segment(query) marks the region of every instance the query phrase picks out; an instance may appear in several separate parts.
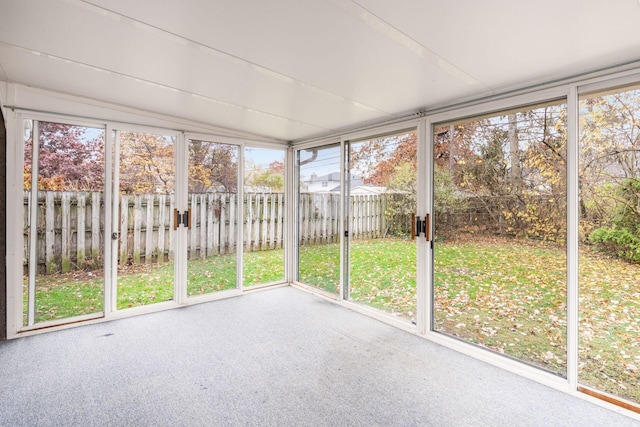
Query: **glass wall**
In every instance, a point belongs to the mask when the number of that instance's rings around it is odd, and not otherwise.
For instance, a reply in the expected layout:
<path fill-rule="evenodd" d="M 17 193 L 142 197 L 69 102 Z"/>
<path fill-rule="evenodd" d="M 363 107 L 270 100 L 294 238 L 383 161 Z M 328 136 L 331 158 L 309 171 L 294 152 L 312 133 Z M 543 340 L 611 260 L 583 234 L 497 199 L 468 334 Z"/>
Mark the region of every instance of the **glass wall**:
<path fill-rule="evenodd" d="M 415 131 L 350 143 L 348 150 L 350 170 L 348 186 L 349 230 L 349 299 L 365 304 L 414 322 L 416 317 L 416 245 L 411 235 L 412 225 L 411 219 L 417 208 L 417 135 Z"/>
<path fill-rule="evenodd" d="M 191 214 L 187 248 L 188 263 L 187 284 L 187 295 L 192 296 L 208 294 L 237 287 L 237 250 L 241 242 L 237 242 L 239 212 L 237 196 L 238 184 L 238 146 L 215 142 L 199 140 L 188 140 L 189 155 L 188 178 L 188 203 Z"/>
<path fill-rule="evenodd" d="M 285 277 L 284 267 L 285 205 L 285 151 L 281 149 L 246 147 L 244 153 L 244 226 L 243 286 L 249 286 L 283 281 Z"/>
<path fill-rule="evenodd" d="M 117 189 L 115 201 L 119 207 L 114 217 L 114 229 L 118 230 L 117 303 L 117 309 L 123 309 L 148 305 L 174 299 L 174 270 L 173 209 L 175 205 L 175 136 L 127 131 L 116 131 L 117 160 L 115 164 L 114 184 Z"/>
<path fill-rule="evenodd" d="M 24 120 L 23 238 L 23 326 L 29 326 L 43 322 L 66 319 L 104 312 L 104 233 L 105 155 L 104 151 L 105 129 L 51 122 Z"/>
<path fill-rule="evenodd" d="M 640 90 L 636 87 L 583 96 L 580 101 L 579 186 L 579 252 L 579 293 L 580 297 L 579 350 L 579 381 L 583 384 L 608 393 L 640 403 L 640 288 L 638 281 L 640 274 Z"/>
<path fill-rule="evenodd" d="M 566 372 L 566 105 L 558 102 L 524 108 L 437 126 L 434 133 L 434 305 L 434 329 L 562 375 Z"/>
<path fill-rule="evenodd" d="M 331 146 L 297 151 L 298 196 L 298 281 L 330 293 L 338 294 L 340 285 L 340 191 L 340 145 Z"/>

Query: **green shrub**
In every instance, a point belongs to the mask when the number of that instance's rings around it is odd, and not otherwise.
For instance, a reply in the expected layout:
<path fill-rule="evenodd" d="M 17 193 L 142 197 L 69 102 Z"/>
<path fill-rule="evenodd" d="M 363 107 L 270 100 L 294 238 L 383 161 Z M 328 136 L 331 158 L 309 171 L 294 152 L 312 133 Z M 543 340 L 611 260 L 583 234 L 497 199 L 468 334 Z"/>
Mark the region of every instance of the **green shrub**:
<path fill-rule="evenodd" d="M 589 241 L 595 244 L 599 249 L 608 254 L 616 256 L 631 262 L 640 263 L 640 212 L 637 210 L 640 205 L 640 181 L 635 179 L 626 179 L 617 186 L 614 191 L 617 197 L 617 201 L 615 209 L 610 220 L 610 226 L 604 226 L 596 229 L 589 235 Z"/>
<path fill-rule="evenodd" d="M 599 228 L 593 231 L 589 237 L 590 241 L 600 247 L 604 252 L 614 255 L 631 262 L 640 263 L 640 238 L 638 235 L 627 228 L 618 228 L 614 226 L 613 228 L 603 227 Z"/>

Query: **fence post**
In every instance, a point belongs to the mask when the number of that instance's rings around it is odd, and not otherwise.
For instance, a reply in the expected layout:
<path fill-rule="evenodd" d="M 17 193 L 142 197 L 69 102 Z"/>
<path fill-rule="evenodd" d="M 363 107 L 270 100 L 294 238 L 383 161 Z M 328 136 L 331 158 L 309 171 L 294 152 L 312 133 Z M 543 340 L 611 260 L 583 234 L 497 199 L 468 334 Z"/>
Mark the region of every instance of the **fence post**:
<path fill-rule="evenodd" d="M 55 272 L 58 268 L 56 264 L 55 255 L 55 192 L 49 191 L 45 193 L 45 248 L 45 261 L 47 274 Z"/>
<path fill-rule="evenodd" d="M 100 259 L 101 222 L 101 192 L 91 192 L 91 257 L 92 261 L 96 267 L 100 264 L 99 257 Z"/>
<path fill-rule="evenodd" d="M 260 222 L 260 241 L 259 250 L 267 250 L 269 247 L 268 237 L 270 221 L 269 196 L 265 193 L 261 193 L 260 196 L 261 209 Z"/>
<path fill-rule="evenodd" d="M 221 209 L 220 194 L 216 193 L 213 196 L 214 215 L 213 222 L 213 231 L 212 254 L 216 255 L 220 254 L 220 246 L 221 248 L 220 239 L 221 225 L 220 221 L 221 213 Z"/>
<path fill-rule="evenodd" d="M 163 194 L 158 195 L 158 215 L 157 238 L 157 245 L 156 249 L 157 255 L 157 262 L 161 263 L 164 262 L 165 242 L 165 225 L 167 212 L 166 205 L 166 201 L 167 195 Z"/>
<path fill-rule="evenodd" d="M 191 202 L 189 205 L 191 208 L 191 223 L 191 230 L 189 230 L 189 259 L 195 259 L 198 255 L 198 229 L 196 217 L 198 216 L 198 194 L 191 194 Z"/>
<path fill-rule="evenodd" d="M 145 232 L 145 263 L 153 263 L 153 242 L 154 214 L 154 206 L 155 194 L 146 194 L 145 197 L 146 201 L 146 205 Z"/>
<path fill-rule="evenodd" d="M 65 191 L 66 192 L 62 192 L 61 215 L 62 229 L 61 235 L 62 251 L 62 271 L 63 273 L 71 271 L 71 258 L 70 254 L 71 232 L 71 212 L 70 193 Z"/>
<path fill-rule="evenodd" d="M 299 195 L 300 199 L 299 205 L 300 225 L 300 232 L 299 241 L 300 245 L 308 244 L 308 235 L 309 221 L 308 208 L 310 196 L 310 193 L 302 193 Z"/>
<path fill-rule="evenodd" d="M 283 235 L 284 213 L 284 194 L 278 192 L 277 197 L 277 224 L 275 248 L 284 248 L 283 240 L 284 236 Z"/>
<path fill-rule="evenodd" d="M 235 253 L 236 249 L 236 224 L 235 222 L 237 219 L 236 213 L 237 209 L 237 195 L 234 193 L 225 193 L 229 198 L 229 203 L 228 201 L 229 209 L 228 220 L 229 224 L 228 237 L 228 248 L 226 253 Z"/>
<path fill-rule="evenodd" d="M 206 222 L 208 208 L 207 203 L 207 193 L 199 194 L 200 209 L 199 214 L 199 222 L 198 222 L 200 229 L 200 249 L 199 254 L 201 259 L 205 259 L 207 254 L 206 255 L 207 247 L 207 220 Z M 193 225 L 196 225 L 195 220 Z M 195 215 L 195 212 L 192 214 Z"/>
<path fill-rule="evenodd" d="M 128 213 L 129 197 L 123 194 L 120 198 L 120 203 L 119 207 L 120 215 L 120 237 L 119 241 L 120 247 L 120 266 L 125 267 L 128 262 L 128 244 L 129 240 Z"/>
<path fill-rule="evenodd" d="M 207 203 L 207 233 L 206 237 L 207 241 L 206 248 L 206 256 L 210 256 L 213 255 L 214 226 L 214 221 L 215 205 L 214 201 L 215 194 L 211 193 L 206 193 Z"/>
<path fill-rule="evenodd" d="M 76 259 L 77 267 L 82 268 L 84 264 L 85 258 L 86 217 L 86 193 L 82 192 L 77 193 L 76 218 Z"/>
<path fill-rule="evenodd" d="M 142 196 L 137 194 L 134 198 L 134 224 L 133 247 L 133 260 L 134 264 L 140 264 L 141 260 L 141 245 L 142 247 L 141 239 L 142 217 Z"/>
<path fill-rule="evenodd" d="M 273 249 L 277 246 L 275 241 L 276 237 L 275 231 L 276 229 L 276 212 L 277 194 L 272 193 L 268 195 L 269 205 L 269 227 L 268 244 L 265 244 L 265 249 Z"/>

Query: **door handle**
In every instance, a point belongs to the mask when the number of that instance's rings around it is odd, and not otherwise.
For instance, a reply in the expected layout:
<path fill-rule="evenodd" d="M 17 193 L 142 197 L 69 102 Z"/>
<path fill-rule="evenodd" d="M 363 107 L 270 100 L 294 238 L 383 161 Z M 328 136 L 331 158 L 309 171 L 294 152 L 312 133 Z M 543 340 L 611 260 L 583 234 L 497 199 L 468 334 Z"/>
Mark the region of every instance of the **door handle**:
<path fill-rule="evenodd" d="M 414 214 L 411 215 L 411 232 L 412 240 L 420 236 L 420 233 L 424 233 L 426 242 L 431 242 L 430 229 L 430 214 L 427 213 L 424 220 L 422 220 Z"/>

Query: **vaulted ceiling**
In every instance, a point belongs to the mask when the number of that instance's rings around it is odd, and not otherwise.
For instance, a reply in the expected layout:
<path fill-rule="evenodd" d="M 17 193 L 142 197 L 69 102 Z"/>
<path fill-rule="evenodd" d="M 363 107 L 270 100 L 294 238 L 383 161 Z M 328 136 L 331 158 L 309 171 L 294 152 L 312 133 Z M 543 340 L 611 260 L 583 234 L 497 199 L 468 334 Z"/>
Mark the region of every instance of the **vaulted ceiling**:
<path fill-rule="evenodd" d="M 178 0 L 0 0 L 0 80 L 56 91 L 288 141 L 298 141 L 423 110 L 640 60 L 640 4 L 638 0 L 540 0 L 527 2 L 502 0 Z"/>

